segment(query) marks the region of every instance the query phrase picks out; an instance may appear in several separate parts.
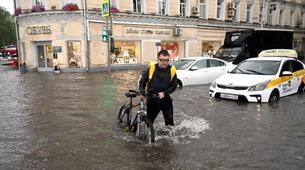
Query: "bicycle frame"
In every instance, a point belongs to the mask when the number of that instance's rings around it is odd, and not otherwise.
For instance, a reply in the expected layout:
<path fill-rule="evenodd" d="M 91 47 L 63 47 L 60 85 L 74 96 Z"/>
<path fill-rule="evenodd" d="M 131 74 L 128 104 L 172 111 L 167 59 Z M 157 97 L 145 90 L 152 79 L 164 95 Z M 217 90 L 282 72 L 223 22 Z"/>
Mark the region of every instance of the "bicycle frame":
<path fill-rule="evenodd" d="M 138 137 L 142 140 L 149 140 L 154 143 L 154 139 L 155 135 L 153 125 L 149 119 L 148 119 L 146 110 L 145 109 L 144 101 L 142 100 L 137 104 L 133 104 L 133 98 L 140 94 L 135 91 L 129 90 L 129 92 L 125 93 L 125 96 L 130 98 L 129 104 L 127 106 L 125 105 L 122 106 L 119 112 L 118 118 L 119 122 L 122 122 L 123 118 L 125 117 L 127 121 L 127 125 L 128 131 L 133 132 L 135 132 L 137 137 Z M 132 120 L 132 108 L 138 106 L 139 106 L 139 109 L 136 114 L 134 118 Z"/>

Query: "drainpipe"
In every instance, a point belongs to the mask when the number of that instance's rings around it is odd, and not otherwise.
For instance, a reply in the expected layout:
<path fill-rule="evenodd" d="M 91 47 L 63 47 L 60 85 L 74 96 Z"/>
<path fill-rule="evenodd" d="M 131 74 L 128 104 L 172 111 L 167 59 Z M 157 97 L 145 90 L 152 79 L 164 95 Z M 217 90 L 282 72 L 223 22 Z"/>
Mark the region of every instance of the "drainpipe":
<path fill-rule="evenodd" d="M 18 65 L 18 69 L 20 72 L 20 66 L 21 62 L 20 51 L 21 53 L 20 49 L 20 45 L 19 32 L 19 28 L 18 23 L 17 16 L 14 16 L 15 25 L 16 33 L 17 49 Z M 14 0 L 14 11 L 15 11 L 17 7 L 16 6 L 16 0 Z M 23 50 L 25 50 L 24 48 Z"/>
<path fill-rule="evenodd" d="M 89 40 L 90 35 L 88 35 L 88 27 L 89 23 L 87 19 L 87 0 L 82 1 L 84 2 L 83 7 L 84 5 L 83 12 L 83 19 L 85 34 L 85 40 L 86 48 L 85 46 L 86 50 L 86 72 L 89 72 L 90 70 L 90 38 Z"/>

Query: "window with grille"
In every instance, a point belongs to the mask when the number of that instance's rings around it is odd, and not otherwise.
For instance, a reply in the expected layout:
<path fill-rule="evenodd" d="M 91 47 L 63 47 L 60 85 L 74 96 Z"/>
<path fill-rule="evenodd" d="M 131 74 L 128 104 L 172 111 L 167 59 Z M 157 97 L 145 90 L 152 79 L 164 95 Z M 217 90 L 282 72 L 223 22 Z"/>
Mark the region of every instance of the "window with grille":
<path fill-rule="evenodd" d="M 199 13 L 199 17 L 202 18 L 207 18 L 206 15 L 206 0 L 200 0 L 199 8 L 200 6 L 199 10 L 200 12 Z"/>
<path fill-rule="evenodd" d="M 180 16 L 186 16 L 186 0 L 180 0 Z"/>
<path fill-rule="evenodd" d="M 158 0 L 158 14 L 161 15 L 165 15 L 166 13 L 166 0 Z"/>
<path fill-rule="evenodd" d="M 142 3 L 141 0 L 133 0 L 133 8 L 134 12 L 141 13 L 142 12 L 141 5 L 142 7 Z"/>
<path fill-rule="evenodd" d="M 216 18 L 218 19 L 222 19 L 222 8 L 223 0 L 217 0 L 217 9 Z"/>
<path fill-rule="evenodd" d="M 248 4 L 247 6 L 246 17 L 246 22 L 252 22 L 252 4 Z"/>

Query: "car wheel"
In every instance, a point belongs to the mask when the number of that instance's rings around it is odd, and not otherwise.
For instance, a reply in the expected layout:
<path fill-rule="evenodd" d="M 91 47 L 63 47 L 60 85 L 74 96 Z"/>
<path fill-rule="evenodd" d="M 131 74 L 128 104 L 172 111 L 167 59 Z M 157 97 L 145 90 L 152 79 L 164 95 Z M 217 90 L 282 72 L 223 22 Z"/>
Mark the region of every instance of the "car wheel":
<path fill-rule="evenodd" d="M 270 96 L 269 99 L 269 103 L 274 103 L 279 101 L 279 92 L 277 91 L 273 91 Z"/>
<path fill-rule="evenodd" d="M 302 81 L 298 89 L 298 94 L 303 94 L 304 92 L 304 83 Z"/>
<path fill-rule="evenodd" d="M 178 78 L 177 83 L 178 88 L 182 89 L 183 87 L 181 80 L 179 80 Z"/>

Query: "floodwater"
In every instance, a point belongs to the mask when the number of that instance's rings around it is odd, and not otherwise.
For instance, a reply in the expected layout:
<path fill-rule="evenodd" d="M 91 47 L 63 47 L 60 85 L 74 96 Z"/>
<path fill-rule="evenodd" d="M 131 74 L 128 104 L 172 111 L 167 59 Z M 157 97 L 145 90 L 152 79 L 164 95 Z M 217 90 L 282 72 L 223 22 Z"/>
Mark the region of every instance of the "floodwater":
<path fill-rule="evenodd" d="M 35 73 L 19 74 L 16 70 L 0 70 L 0 169 L 53 169 L 81 170 L 86 169 L 186 169 L 213 169 L 217 170 L 238 169 L 283 169 L 296 170 L 305 168 L 305 95 L 295 95 L 283 98 L 275 105 L 264 104 L 242 103 L 231 101 L 209 99 L 208 95 L 209 85 L 183 87 L 183 89 L 177 89 L 173 95 L 174 101 L 174 112 L 176 127 L 169 129 L 165 127 L 161 113 L 154 124 L 157 132 L 157 141 L 152 144 L 146 144 L 137 140 L 134 135 L 124 131 L 117 126 L 116 119 L 120 105 L 129 101 L 123 94 L 129 89 L 136 89 L 138 75 L 142 71 L 117 71 L 110 73 L 77 73 L 71 74 Z"/>

